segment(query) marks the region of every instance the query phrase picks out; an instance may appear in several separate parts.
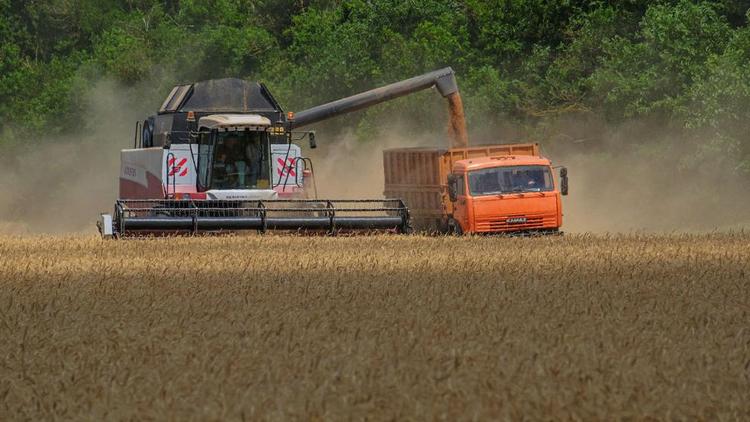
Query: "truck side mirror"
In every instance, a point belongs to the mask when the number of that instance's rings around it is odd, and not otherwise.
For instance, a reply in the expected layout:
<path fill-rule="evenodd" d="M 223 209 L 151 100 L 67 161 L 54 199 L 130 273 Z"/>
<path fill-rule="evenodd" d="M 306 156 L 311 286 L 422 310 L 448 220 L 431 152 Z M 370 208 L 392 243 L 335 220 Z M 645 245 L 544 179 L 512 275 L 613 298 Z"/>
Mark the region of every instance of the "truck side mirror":
<path fill-rule="evenodd" d="M 561 195 L 568 195 L 568 188 L 569 190 L 567 168 L 563 167 L 560 170 L 560 181 L 561 185 L 560 187 Z"/>
<path fill-rule="evenodd" d="M 457 179 L 455 175 L 451 174 L 449 175 L 448 176 L 448 192 L 449 198 L 451 202 L 455 202 L 457 199 Z"/>
<path fill-rule="evenodd" d="M 312 132 L 308 132 L 309 146 L 311 149 L 315 149 L 317 147 L 315 135 L 315 132 L 311 131 Z"/>

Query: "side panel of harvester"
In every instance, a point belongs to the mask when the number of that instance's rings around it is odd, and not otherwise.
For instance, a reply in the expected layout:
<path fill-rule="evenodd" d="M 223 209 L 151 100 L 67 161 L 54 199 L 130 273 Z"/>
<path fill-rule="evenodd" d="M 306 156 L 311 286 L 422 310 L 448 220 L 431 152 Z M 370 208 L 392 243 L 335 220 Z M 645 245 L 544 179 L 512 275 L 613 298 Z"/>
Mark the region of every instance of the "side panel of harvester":
<path fill-rule="evenodd" d="M 272 178 L 273 189 L 278 192 L 280 197 L 306 197 L 305 186 L 305 177 L 304 166 L 301 159 L 302 155 L 301 148 L 295 144 L 271 144 L 271 165 L 273 169 Z"/>
<path fill-rule="evenodd" d="M 498 157 L 512 155 L 521 155 L 538 156 L 540 152 L 538 143 L 524 143 L 522 144 L 509 144 L 489 145 L 465 148 L 440 149 L 436 148 L 401 148 L 385 150 L 383 158 L 385 183 L 385 197 L 401 197 L 409 208 L 413 226 L 416 230 L 447 231 L 448 216 L 453 214 L 453 204 L 449 198 L 447 181 L 454 163 L 460 160 L 483 157 Z"/>
<path fill-rule="evenodd" d="M 160 199 L 175 193 L 195 193 L 197 173 L 196 164 L 199 158 L 198 145 L 180 144 L 173 144 L 169 150 L 161 147 L 121 150 L 120 190 L 119 199 Z M 280 195 L 292 197 L 304 195 L 304 167 L 301 159 L 301 148 L 297 145 L 272 144 L 273 187 Z M 205 156 L 211 151 L 203 151 Z"/>
<path fill-rule="evenodd" d="M 119 184 L 119 198 L 136 199 L 152 199 L 163 198 L 165 194 L 164 185 L 161 177 L 163 162 L 163 154 L 164 148 L 157 148 L 137 149 L 121 150 L 121 164 Z"/>
<path fill-rule="evenodd" d="M 197 157 L 197 145 L 177 144 L 168 149 L 159 147 L 138 149 L 121 150 L 120 186 L 119 199 L 161 199 L 174 192 L 191 192 L 195 190 L 196 178 L 195 161 Z"/>
<path fill-rule="evenodd" d="M 199 146 L 194 144 L 178 144 L 170 146 L 170 149 L 164 151 L 162 169 L 161 174 L 165 189 L 167 195 L 186 192 L 190 193 L 195 192 L 195 188 L 197 183 L 197 175 L 196 166 L 198 158 L 198 152 Z"/>

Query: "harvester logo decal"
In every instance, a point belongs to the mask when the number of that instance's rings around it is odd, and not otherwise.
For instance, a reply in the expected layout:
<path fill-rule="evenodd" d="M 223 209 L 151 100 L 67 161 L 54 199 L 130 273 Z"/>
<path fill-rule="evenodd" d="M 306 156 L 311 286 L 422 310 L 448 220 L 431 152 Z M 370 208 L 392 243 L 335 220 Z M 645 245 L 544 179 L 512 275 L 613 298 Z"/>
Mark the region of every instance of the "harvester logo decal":
<path fill-rule="evenodd" d="M 278 165 L 277 172 L 280 177 L 286 176 L 287 174 L 292 177 L 296 177 L 296 169 L 295 171 L 296 158 L 288 158 L 286 161 L 282 158 L 278 158 L 277 161 Z"/>
<path fill-rule="evenodd" d="M 188 167 L 186 166 L 187 158 L 181 158 L 178 162 L 175 157 L 170 157 L 168 161 L 168 165 L 170 168 L 169 176 L 173 176 L 178 175 L 181 177 L 188 175 Z"/>

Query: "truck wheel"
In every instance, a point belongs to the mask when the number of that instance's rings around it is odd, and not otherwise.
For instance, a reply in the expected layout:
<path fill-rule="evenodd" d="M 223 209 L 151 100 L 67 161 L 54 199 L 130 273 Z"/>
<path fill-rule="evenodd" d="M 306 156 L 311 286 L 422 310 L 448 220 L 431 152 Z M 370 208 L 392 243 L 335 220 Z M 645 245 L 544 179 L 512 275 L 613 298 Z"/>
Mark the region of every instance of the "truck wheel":
<path fill-rule="evenodd" d="M 460 224 L 453 219 L 450 219 L 448 224 L 449 230 L 449 234 L 457 236 L 463 235 L 463 232 L 461 227 Z"/>

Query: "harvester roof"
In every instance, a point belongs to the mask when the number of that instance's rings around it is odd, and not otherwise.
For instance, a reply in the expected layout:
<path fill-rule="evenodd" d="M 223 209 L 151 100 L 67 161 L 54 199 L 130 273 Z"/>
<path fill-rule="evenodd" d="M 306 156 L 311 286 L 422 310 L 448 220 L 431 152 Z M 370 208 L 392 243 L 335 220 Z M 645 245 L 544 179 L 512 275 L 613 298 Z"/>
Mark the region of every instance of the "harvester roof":
<path fill-rule="evenodd" d="M 198 124 L 199 128 L 214 129 L 224 129 L 239 130 L 249 128 L 265 127 L 271 125 L 271 121 L 266 117 L 255 114 L 214 114 L 206 116 L 200 118 Z"/>

